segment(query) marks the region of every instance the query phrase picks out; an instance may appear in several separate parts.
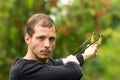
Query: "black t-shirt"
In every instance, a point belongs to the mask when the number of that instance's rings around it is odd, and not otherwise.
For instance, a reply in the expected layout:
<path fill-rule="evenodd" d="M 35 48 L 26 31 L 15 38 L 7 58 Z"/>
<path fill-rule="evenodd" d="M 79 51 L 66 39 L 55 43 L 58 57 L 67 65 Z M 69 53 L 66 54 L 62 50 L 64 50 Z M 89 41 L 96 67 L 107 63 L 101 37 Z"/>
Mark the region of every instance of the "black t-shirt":
<path fill-rule="evenodd" d="M 78 65 L 77 63 L 73 62 L 68 62 L 68 63 L 64 65 L 61 60 L 61 59 L 56 60 L 49 58 L 48 63 L 44 64 L 36 61 L 34 60 L 29 60 L 21 58 L 16 58 L 13 64 L 12 65 L 10 72 L 9 79 L 10 80 L 80 80 L 80 79 L 82 76 L 82 71 L 81 67 L 80 65 L 82 65 L 83 65 L 84 61 L 82 56 L 80 55 L 81 56 L 77 56 L 78 61 L 80 61 L 80 63 L 82 64 Z"/>

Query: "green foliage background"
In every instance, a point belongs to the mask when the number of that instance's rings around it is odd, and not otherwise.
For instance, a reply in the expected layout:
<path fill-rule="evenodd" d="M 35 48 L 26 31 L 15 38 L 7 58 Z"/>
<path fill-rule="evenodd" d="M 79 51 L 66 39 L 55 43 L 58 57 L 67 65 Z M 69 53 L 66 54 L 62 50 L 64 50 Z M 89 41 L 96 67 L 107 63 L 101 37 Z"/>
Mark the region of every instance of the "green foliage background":
<path fill-rule="evenodd" d="M 58 58 L 61 57 L 66 56 L 73 53 L 91 34 L 94 31 L 98 33 L 103 33 L 104 37 L 102 45 L 99 46 L 99 50 L 98 55 L 95 59 L 87 60 L 83 66 L 83 71 L 84 75 L 82 79 L 83 80 L 120 80 L 120 68 L 119 70 L 120 64 L 120 47 L 119 49 L 120 41 L 120 9 L 120 0 L 68 0 L 68 3 L 64 4 L 61 1 L 63 0 L 0 0 L 0 80 L 8 80 L 9 72 L 10 67 L 15 57 L 20 56 L 18 57 L 23 57 L 26 53 L 27 46 L 26 45 L 24 41 L 24 25 L 27 19 L 32 15 L 36 13 L 44 13 L 49 15 L 54 19 L 57 26 L 58 31 L 58 35 L 56 45 L 51 56 L 54 58 Z"/>

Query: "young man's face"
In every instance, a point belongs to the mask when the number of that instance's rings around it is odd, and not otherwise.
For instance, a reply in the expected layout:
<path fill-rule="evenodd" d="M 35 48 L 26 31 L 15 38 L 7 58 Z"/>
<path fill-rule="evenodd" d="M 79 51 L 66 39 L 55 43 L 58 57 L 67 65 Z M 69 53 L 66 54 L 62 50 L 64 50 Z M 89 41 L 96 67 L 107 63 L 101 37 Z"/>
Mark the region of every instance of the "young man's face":
<path fill-rule="evenodd" d="M 27 42 L 28 46 L 28 49 L 30 53 L 34 54 L 34 59 L 35 57 L 38 61 L 38 59 L 42 61 L 43 59 L 43 61 L 48 59 L 49 55 L 53 49 L 54 45 L 55 45 L 56 37 L 56 31 L 54 26 L 50 27 L 51 28 L 47 27 L 42 27 L 38 25 L 37 24 L 34 28 L 34 32 L 32 36 L 33 37 L 30 37 L 28 44 Z"/>

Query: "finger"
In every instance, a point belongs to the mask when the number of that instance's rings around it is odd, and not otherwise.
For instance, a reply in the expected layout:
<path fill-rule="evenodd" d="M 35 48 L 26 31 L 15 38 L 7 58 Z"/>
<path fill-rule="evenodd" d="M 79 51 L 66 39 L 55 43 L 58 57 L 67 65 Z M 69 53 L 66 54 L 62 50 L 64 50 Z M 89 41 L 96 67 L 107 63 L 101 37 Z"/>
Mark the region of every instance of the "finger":
<path fill-rule="evenodd" d="M 92 56 L 93 58 L 96 57 L 96 54 L 93 54 Z"/>
<path fill-rule="evenodd" d="M 93 46 L 98 47 L 98 44 L 94 43 L 96 44 Z"/>
<path fill-rule="evenodd" d="M 93 46 L 98 47 L 98 44 L 96 43 L 94 43 Z"/>
<path fill-rule="evenodd" d="M 97 44 L 93 44 L 92 46 L 95 50 L 99 47 L 98 46 Z"/>
<path fill-rule="evenodd" d="M 97 48 L 95 51 L 96 55 L 98 51 L 98 50 Z"/>
<path fill-rule="evenodd" d="M 97 55 L 98 49 L 96 49 L 94 55 L 93 53 L 93 57 L 96 57 Z"/>
<path fill-rule="evenodd" d="M 91 47 L 97 47 L 99 46 L 95 43 L 91 44 Z"/>

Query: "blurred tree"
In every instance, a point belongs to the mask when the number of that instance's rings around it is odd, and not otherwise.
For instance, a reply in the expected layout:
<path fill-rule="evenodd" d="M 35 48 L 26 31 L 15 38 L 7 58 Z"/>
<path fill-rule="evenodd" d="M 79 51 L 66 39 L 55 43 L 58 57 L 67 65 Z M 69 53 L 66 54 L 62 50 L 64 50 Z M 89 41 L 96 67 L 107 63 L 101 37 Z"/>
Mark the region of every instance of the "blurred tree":
<path fill-rule="evenodd" d="M 119 37 L 120 31 L 120 22 L 119 24 L 120 18 L 119 12 L 120 4 L 120 0 L 0 0 L 0 33 L 1 31 L 0 40 L 0 53 L 1 51 L 0 60 L 0 80 L 8 80 L 9 70 L 10 67 L 13 61 L 16 56 L 20 56 L 21 57 L 25 55 L 26 51 L 26 47 L 23 36 L 24 36 L 24 25 L 26 21 L 29 17 L 35 13 L 45 13 L 51 16 L 55 22 L 57 26 L 58 31 L 58 35 L 57 39 L 56 46 L 51 57 L 56 58 L 64 56 L 71 54 L 90 36 L 93 31 L 100 33 L 101 31 L 104 35 L 104 38 L 103 45 L 100 46 L 100 54 L 97 58 L 85 63 L 83 67 L 84 75 L 85 75 L 82 80 L 118 80 L 120 79 L 119 74 L 120 73 L 119 66 L 120 68 L 119 61 L 119 54 L 115 54 L 119 52 L 120 52 L 119 48 L 120 40 L 119 42 L 120 36 Z M 86 42 L 88 43 L 82 47 L 84 47 L 90 42 Z M 65 1 L 67 2 L 62 2 L 60 1 Z M 114 49 L 113 45 L 115 45 Z"/>

